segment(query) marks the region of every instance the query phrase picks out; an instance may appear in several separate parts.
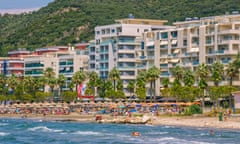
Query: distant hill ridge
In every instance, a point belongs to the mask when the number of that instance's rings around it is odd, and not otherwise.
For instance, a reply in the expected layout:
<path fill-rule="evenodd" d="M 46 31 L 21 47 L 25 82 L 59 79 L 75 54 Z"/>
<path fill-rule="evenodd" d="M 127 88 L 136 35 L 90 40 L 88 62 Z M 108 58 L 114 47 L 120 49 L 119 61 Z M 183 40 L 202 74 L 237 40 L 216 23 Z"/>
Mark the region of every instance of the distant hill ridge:
<path fill-rule="evenodd" d="M 183 20 L 187 17 L 201 17 L 219 15 L 236 10 L 240 10 L 239 0 L 56 0 L 38 11 L 27 14 L 15 15 L 5 15 L 0 17 L 0 56 L 5 56 L 9 50 L 14 50 L 18 48 L 27 48 L 31 50 L 45 46 L 62 45 L 67 45 L 70 43 L 78 43 L 83 41 L 87 41 L 94 38 L 94 26 L 100 25 L 113 24 L 115 19 L 126 18 L 130 12 L 137 18 L 156 19 L 163 19 L 168 20 L 170 24 L 175 21 L 179 21 Z"/>

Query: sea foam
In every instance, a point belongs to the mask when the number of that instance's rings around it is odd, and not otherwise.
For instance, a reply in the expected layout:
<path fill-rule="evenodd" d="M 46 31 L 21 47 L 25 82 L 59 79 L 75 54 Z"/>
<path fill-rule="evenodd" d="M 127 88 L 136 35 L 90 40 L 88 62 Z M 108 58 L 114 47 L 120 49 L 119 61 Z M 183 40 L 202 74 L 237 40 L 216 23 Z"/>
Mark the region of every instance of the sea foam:
<path fill-rule="evenodd" d="M 8 123 L 0 123 L 0 126 L 4 126 L 8 125 Z"/>
<path fill-rule="evenodd" d="M 103 135 L 99 132 L 87 131 L 77 131 L 72 134 L 86 135 Z"/>
<path fill-rule="evenodd" d="M 1 132 L 0 131 L 0 136 L 4 136 L 9 135 L 9 133 Z"/>
<path fill-rule="evenodd" d="M 59 130 L 51 129 L 45 126 L 39 126 L 37 127 L 30 128 L 27 130 L 32 131 L 36 131 L 49 132 L 61 132 L 64 130 Z"/>

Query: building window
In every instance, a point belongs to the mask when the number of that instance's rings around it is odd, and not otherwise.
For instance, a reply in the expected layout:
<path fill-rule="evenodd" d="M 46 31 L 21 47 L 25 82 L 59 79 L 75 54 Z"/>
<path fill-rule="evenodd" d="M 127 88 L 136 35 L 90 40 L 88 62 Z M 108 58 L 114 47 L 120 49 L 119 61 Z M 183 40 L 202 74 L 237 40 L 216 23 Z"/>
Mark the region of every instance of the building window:
<path fill-rule="evenodd" d="M 113 29 L 112 28 L 111 33 L 115 33 L 115 29 Z"/>

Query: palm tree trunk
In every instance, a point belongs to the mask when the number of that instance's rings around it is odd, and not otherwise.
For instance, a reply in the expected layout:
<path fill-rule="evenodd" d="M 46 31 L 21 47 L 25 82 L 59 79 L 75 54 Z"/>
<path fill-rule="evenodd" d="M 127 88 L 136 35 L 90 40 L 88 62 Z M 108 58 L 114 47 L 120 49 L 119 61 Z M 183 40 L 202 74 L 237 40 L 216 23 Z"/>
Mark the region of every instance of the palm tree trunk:
<path fill-rule="evenodd" d="M 202 99 L 202 109 L 203 111 L 205 106 L 204 101 L 205 103 L 204 94 L 204 90 L 203 88 Z"/>
<path fill-rule="evenodd" d="M 112 97 L 112 101 L 116 102 L 115 101 L 115 96 L 114 96 L 116 92 L 116 80 L 114 80 L 114 95 Z"/>
<path fill-rule="evenodd" d="M 152 81 L 150 81 L 150 99 L 152 104 L 152 99 L 153 101 L 152 96 Z"/>
<path fill-rule="evenodd" d="M 232 109 L 232 94 L 230 92 L 229 99 L 229 108 Z M 232 83 L 233 79 L 234 78 L 230 77 L 230 86 L 232 86 Z"/>
<path fill-rule="evenodd" d="M 153 88 L 153 92 L 154 102 L 156 102 L 155 89 L 157 88 L 155 86 L 156 84 L 154 79 L 153 83 L 154 87 Z"/>

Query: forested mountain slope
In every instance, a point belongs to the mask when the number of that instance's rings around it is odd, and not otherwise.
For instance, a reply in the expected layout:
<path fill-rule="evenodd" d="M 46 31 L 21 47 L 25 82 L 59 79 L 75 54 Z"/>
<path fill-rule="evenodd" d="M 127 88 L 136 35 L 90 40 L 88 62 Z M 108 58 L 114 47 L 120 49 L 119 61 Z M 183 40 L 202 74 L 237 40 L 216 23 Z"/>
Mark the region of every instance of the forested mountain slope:
<path fill-rule="evenodd" d="M 240 5 L 238 0 L 56 0 L 38 11 L 27 14 L 15 15 L 8 15 L 6 14 L 0 17 L 0 55 L 5 56 L 9 50 L 13 50 L 19 48 L 25 48 L 32 49 L 46 46 L 59 45 L 66 45 L 69 43 L 78 43 L 83 41 L 87 41 L 94 37 L 94 27 L 98 25 L 113 24 L 115 19 L 123 18 L 127 18 L 129 13 L 132 13 L 136 18 L 157 19 L 164 19 L 168 20 L 170 24 L 175 21 L 179 21 L 183 20 L 187 17 L 200 17 L 217 15 L 221 15 L 231 11 L 240 10 Z"/>

